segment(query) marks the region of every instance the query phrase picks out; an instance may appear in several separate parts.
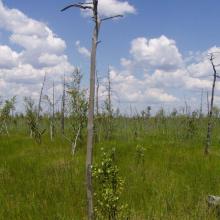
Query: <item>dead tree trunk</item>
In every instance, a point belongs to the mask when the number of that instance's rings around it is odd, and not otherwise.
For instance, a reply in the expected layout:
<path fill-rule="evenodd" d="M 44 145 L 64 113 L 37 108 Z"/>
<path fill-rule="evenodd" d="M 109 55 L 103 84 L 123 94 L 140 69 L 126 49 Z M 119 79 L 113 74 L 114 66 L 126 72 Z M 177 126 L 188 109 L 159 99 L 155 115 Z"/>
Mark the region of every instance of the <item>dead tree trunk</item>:
<path fill-rule="evenodd" d="M 37 122 L 39 122 L 39 119 L 41 110 L 41 106 L 43 91 L 46 80 L 46 73 L 45 73 L 42 85 L 40 92 L 39 100 L 38 104 L 37 117 Z"/>
<path fill-rule="evenodd" d="M 96 114 L 98 117 L 99 113 L 99 85 L 100 87 L 99 82 L 98 73 L 96 70 Z"/>
<path fill-rule="evenodd" d="M 94 127 L 94 106 L 95 84 L 96 62 L 96 54 L 98 39 L 100 25 L 100 21 L 98 15 L 98 0 L 93 0 L 93 13 L 95 24 L 94 31 L 93 29 L 92 46 L 91 54 L 90 69 L 90 86 L 89 103 L 88 114 L 87 141 L 87 145 L 86 166 L 86 177 L 87 191 L 88 213 L 88 218 L 89 220 L 93 220 L 94 218 L 93 201 L 93 197 L 92 176 L 92 169 L 93 153 L 93 149 Z"/>
<path fill-rule="evenodd" d="M 52 105 L 52 116 L 50 124 L 50 130 L 51 142 L 54 138 L 55 126 L 55 96 L 54 81 L 53 84 L 53 90 Z"/>
<path fill-rule="evenodd" d="M 207 117 L 209 114 L 210 109 L 209 102 L 209 92 L 207 90 Z"/>
<path fill-rule="evenodd" d="M 205 155 L 208 155 L 209 154 L 209 150 L 211 141 L 212 125 L 213 106 L 214 102 L 214 97 L 216 81 L 217 77 L 218 77 L 215 65 L 213 59 L 214 61 L 214 57 L 212 53 L 210 59 L 210 60 L 213 70 L 213 78 L 212 91 L 211 95 L 210 110 L 208 113 L 208 119 L 207 134 L 205 147 L 204 152 Z"/>
<path fill-rule="evenodd" d="M 88 114 L 87 137 L 87 144 L 86 167 L 86 189 L 87 193 L 88 213 L 88 219 L 90 220 L 94 220 L 93 199 L 92 174 L 93 149 L 94 133 L 94 108 L 95 90 L 95 86 L 96 64 L 96 54 L 97 46 L 99 42 L 98 39 L 101 22 L 104 21 L 115 18 L 116 17 L 122 17 L 122 15 L 118 15 L 105 18 L 101 19 L 99 18 L 98 9 L 98 0 L 91 0 L 93 1 L 89 2 L 74 4 L 69 5 L 60 11 L 64 11 L 72 7 L 78 7 L 76 8 L 87 10 L 91 10 L 93 14 L 92 18 L 95 23 L 92 39 L 92 45 L 90 61 L 90 80 L 89 103 Z"/>
<path fill-rule="evenodd" d="M 75 155 L 76 148 L 77 144 L 77 141 L 79 137 L 81 129 L 81 126 L 79 126 L 76 136 L 74 142 L 72 142 L 72 154 Z"/>
<path fill-rule="evenodd" d="M 107 108 L 108 112 L 109 117 L 113 116 L 112 115 L 112 107 L 111 96 L 112 90 L 111 86 L 111 82 L 110 69 L 108 65 L 108 85 L 107 86 L 108 98 L 107 103 L 108 101 L 107 106 L 108 104 L 108 110 Z"/>
<path fill-rule="evenodd" d="M 65 83 L 66 85 L 65 80 L 65 76 L 64 74 L 63 85 L 63 92 L 62 96 L 61 111 L 61 134 L 64 135 L 65 131 Z"/>
<path fill-rule="evenodd" d="M 199 118 L 202 118 L 203 112 L 203 90 L 202 88 L 201 94 L 200 105 Z"/>

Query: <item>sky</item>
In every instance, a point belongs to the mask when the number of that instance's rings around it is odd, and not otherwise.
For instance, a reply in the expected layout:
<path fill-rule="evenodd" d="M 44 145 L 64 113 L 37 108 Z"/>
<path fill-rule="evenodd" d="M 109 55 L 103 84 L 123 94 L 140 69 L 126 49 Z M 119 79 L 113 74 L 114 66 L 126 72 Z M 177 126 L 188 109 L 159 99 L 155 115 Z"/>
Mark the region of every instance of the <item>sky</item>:
<path fill-rule="evenodd" d="M 150 105 L 155 110 L 163 107 L 170 111 L 175 107 L 179 110 L 187 103 L 194 109 L 199 109 L 203 90 L 203 99 L 204 113 L 206 109 L 206 92 L 210 91 L 212 83 L 212 69 L 209 59 L 209 54 L 215 52 L 215 65 L 220 63 L 219 51 L 220 53 L 220 23 L 219 14 L 220 2 L 216 0 L 183 0 L 144 0 L 131 0 L 127 1 L 117 0 L 99 0 L 99 11 L 101 18 L 119 14 L 125 15 L 122 19 L 109 20 L 102 24 L 100 32 L 100 42 L 98 46 L 97 63 L 97 70 L 101 80 L 100 95 L 101 101 L 107 96 L 105 87 L 107 72 L 109 65 L 113 91 L 114 107 L 119 107 L 123 112 L 130 111 L 131 107 L 139 111 Z M 59 101 L 62 89 L 62 77 L 72 73 L 76 67 L 80 67 L 83 74 L 83 87 L 88 89 L 89 75 L 91 37 L 93 25 L 88 13 L 74 8 L 61 13 L 60 9 L 72 2 L 64 0 L 24 0 L 20 1 L 8 0 L 0 0 L 0 96 L 7 98 L 17 95 L 17 110 L 22 109 L 22 100 L 24 96 L 30 96 L 37 100 L 45 71 L 47 75 L 46 87 L 44 92 L 50 94 L 53 80 L 56 86 L 56 97 Z M 220 84 L 217 82 L 215 102 L 220 104 Z"/>

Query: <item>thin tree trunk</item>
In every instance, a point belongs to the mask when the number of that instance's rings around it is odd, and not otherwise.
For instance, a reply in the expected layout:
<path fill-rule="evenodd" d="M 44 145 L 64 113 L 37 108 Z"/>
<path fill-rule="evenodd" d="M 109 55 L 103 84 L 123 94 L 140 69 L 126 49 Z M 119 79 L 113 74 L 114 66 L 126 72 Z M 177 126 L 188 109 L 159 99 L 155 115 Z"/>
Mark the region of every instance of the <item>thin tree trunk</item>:
<path fill-rule="evenodd" d="M 99 80 L 97 70 L 96 72 L 96 114 L 98 117 L 99 113 Z"/>
<path fill-rule="evenodd" d="M 75 155 L 76 148 L 77 144 L 77 140 L 78 140 L 81 129 L 81 126 L 79 126 L 79 128 L 77 132 L 77 134 L 75 138 L 75 140 L 72 144 L 72 154 Z"/>
<path fill-rule="evenodd" d="M 46 79 L 46 73 L 45 73 L 42 85 L 40 92 L 39 100 L 38 105 L 37 118 L 37 122 L 39 122 L 40 113 L 41 109 L 41 104 L 43 92 L 44 87 Z"/>
<path fill-rule="evenodd" d="M 52 105 L 52 129 L 51 132 L 52 130 L 51 136 L 53 141 L 55 129 L 55 94 L 54 81 L 53 83 L 53 98 L 52 102 L 53 100 Z"/>
<path fill-rule="evenodd" d="M 187 101 L 185 99 L 185 114 L 188 115 L 189 111 Z"/>
<path fill-rule="evenodd" d="M 214 102 L 214 98 L 215 86 L 216 82 L 217 74 L 213 60 L 213 56 L 212 54 L 210 60 L 211 62 L 214 74 L 213 77 L 212 91 L 211 96 L 210 110 L 208 114 L 208 121 L 207 132 L 206 143 L 204 151 L 204 154 L 207 155 L 209 154 L 209 150 L 211 141 L 212 125 L 213 106 Z"/>
<path fill-rule="evenodd" d="M 50 138 L 52 142 L 53 140 L 53 123 L 54 122 L 50 121 Z"/>
<path fill-rule="evenodd" d="M 200 106 L 200 110 L 199 117 L 201 118 L 203 114 L 203 90 L 202 88 L 201 95 Z"/>
<path fill-rule="evenodd" d="M 92 40 L 92 45 L 90 65 L 90 83 L 89 104 L 88 114 L 87 141 L 87 145 L 86 166 L 86 188 L 87 192 L 88 214 L 88 218 L 89 220 L 93 220 L 94 219 L 93 198 L 92 175 L 92 167 L 93 157 L 93 153 L 94 125 L 94 107 L 95 85 L 96 63 L 96 54 L 98 39 L 99 30 L 100 26 L 100 21 L 98 17 L 98 0 L 93 0 L 93 12 L 95 24 Z"/>
<path fill-rule="evenodd" d="M 108 93 L 108 106 L 109 110 L 108 108 L 108 113 L 111 118 L 112 115 L 112 110 L 111 95 L 111 82 L 110 73 L 110 69 L 108 65 L 108 89 L 107 87 Z"/>
<path fill-rule="evenodd" d="M 64 74 L 63 85 L 63 92 L 62 97 L 61 116 L 61 132 L 63 136 L 65 132 L 65 76 Z"/>
<path fill-rule="evenodd" d="M 209 102 L 209 94 L 207 90 L 207 117 L 209 114 L 210 109 Z"/>

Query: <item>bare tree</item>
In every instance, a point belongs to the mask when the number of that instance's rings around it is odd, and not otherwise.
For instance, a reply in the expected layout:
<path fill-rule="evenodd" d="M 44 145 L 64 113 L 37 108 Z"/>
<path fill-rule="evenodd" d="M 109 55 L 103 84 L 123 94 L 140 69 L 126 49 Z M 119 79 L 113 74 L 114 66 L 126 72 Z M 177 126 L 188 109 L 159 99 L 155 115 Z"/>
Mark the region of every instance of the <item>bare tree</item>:
<path fill-rule="evenodd" d="M 203 114 L 203 90 L 202 88 L 201 95 L 200 104 L 199 117 L 201 118 Z"/>
<path fill-rule="evenodd" d="M 111 100 L 112 89 L 111 82 L 110 69 L 108 65 L 108 69 L 107 82 L 107 91 L 108 95 L 107 100 L 107 109 L 109 117 L 113 116 L 112 115 L 112 98 Z"/>
<path fill-rule="evenodd" d="M 52 117 L 50 123 L 50 133 L 51 141 L 53 140 L 55 131 L 55 93 L 54 80 L 53 83 L 53 87 L 52 102 Z"/>
<path fill-rule="evenodd" d="M 49 105 L 49 110 L 50 108 L 49 113 L 50 111 L 49 115 L 50 125 L 49 124 L 50 130 L 49 128 L 50 132 L 50 137 L 51 141 L 53 141 L 55 134 L 55 87 L 54 82 L 53 80 L 52 89 L 52 98 L 51 98 L 47 95 L 45 95 L 41 98 L 44 99 Z"/>
<path fill-rule="evenodd" d="M 100 19 L 98 12 L 98 0 L 92 0 L 92 2 L 89 2 L 73 4 L 69 5 L 60 11 L 64 11 L 72 7 L 74 7 L 85 10 L 91 10 L 93 15 L 92 14 L 92 18 L 95 24 L 94 27 L 92 39 L 92 45 L 90 61 L 90 81 L 89 104 L 88 114 L 87 137 L 87 144 L 86 167 L 86 187 L 87 193 L 88 213 L 88 219 L 90 220 L 94 220 L 93 199 L 92 174 L 93 151 L 94 139 L 94 106 L 95 90 L 95 86 L 96 64 L 96 56 L 97 46 L 99 42 L 99 34 L 101 23 L 101 22 L 118 17 L 122 17 L 122 15 L 118 15 Z"/>
<path fill-rule="evenodd" d="M 105 120 L 105 126 L 103 128 L 105 134 L 105 138 L 106 140 L 110 140 L 112 138 L 113 124 L 113 116 L 112 99 L 112 86 L 111 82 L 110 69 L 108 65 L 107 80 L 106 85 L 107 97 L 104 103 L 104 111 L 105 109 L 104 116 L 106 117 L 102 118 Z"/>
<path fill-rule="evenodd" d="M 98 73 L 96 70 L 96 113 L 97 117 L 99 114 L 99 89 L 100 85 L 99 80 Z"/>
<path fill-rule="evenodd" d="M 43 91 L 46 80 L 46 72 L 44 75 L 42 86 L 40 92 L 39 100 L 38 105 L 37 117 L 37 121 L 39 121 L 40 114 L 41 110 L 41 106 Z"/>
<path fill-rule="evenodd" d="M 207 90 L 207 115 L 209 115 L 210 108 L 209 104 L 210 106 L 209 101 L 209 92 Z"/>
<path fill-rule="evenodd" d="M 61 132 L 63 136 L 65 132 L 65 99 L 66 93 L 65 89 L 66 91 L 65 85 L 66 87 L 65 76 L 64 74 L 63 81 L 63 92 L 62 96 L 61 111 Z"/>
<path fill-rule="evenodd" d="M 212 117 L 213 113 L 214 97 L 216 81 L 217 77 L 219 77 L 216 70 L 216 65 L 214 63 L 214 57 L 213 52 L 210 56 L 210 61 L 212 66 L 213 72 L 213 78 L 212 91 L 211 96 L 210 109 L 208 113 L 208 120 L 207 133 L 206 142 L 204 150 L 205 155 L 208 155 L 209 153 L 210 144 L 211 140 L 212 126 Z"/>

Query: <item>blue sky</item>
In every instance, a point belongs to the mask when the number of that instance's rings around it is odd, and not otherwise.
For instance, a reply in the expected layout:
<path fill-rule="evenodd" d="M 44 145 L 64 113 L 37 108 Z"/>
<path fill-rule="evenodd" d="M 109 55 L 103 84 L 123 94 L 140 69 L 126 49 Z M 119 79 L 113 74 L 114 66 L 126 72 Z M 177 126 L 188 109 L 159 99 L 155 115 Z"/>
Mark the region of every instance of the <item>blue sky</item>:
<path fill-rule="evenodd" d="M 115 3 L 126 17 L 119 20 L 106 22 L 102 25 L 100 37 L 101 43 L 98 50 L 98 69 L 103 79 L 106 75 L 107 65 L 111 66 L 112 81 L 117 94 L 115 104 L 122 103 L 130 103 L 140 109 L 149 105 L 179 107 L 185 98 L 192 106 L 197 107 L 201 90 L 209 91 L 211 70 L 206 55 L 209 51 L 218 51 L 220 43 L 220 23 L 219 14 L 220 2 L 216 0 L 203 1 L 195 0 L 174 1 L 154 0 L 141 1 L 137 0 L 122 1 L 116 0 L 100 0 L 107 10 L 100 9 L 104 15 L 113 9 Z M 89 57 L 79 49 L 83 49 L 89 51 L 91 40 L 92 22 L 75 8 L 61 14 L 60 9 L 72 1 L 49 0 L 45 1 L 24 0 L 20 1 L 8 0 L 0 0 L 3 4 L 2 10 L 9 11 L 15 9 L 20 12 L 28 19 L 32 19 L 43 24 L 51 30 L 55 36 L 65 42 L 66 46 L 61 48 L 52 48 L 49 54 L 50 58 L 55 55 L 66 62 L 65 67 L 67 72 L 72 70 L 70 66 L 80 66 L 84 74 L 84 86 L 87 87 L 89 66 Z M 33 55 L 33 59 L 45 58 L 46 51 L 40 48 L 36 49 L 24 43 L 16 36 L 11 40 L 12 35 L 18 32 L 14 27 L 7 28 L 7 22 L 0 16 L 0 44 L 5 46 L 18 53 L 19 61 L 11 66 L 0 63 L 0 76 L 5 85 L 16 86 L 16 80 L 7 80 L 11 71 L 17 71 L 16 65 L 25 65 L 29 64 L 34 68 L 33 73 L 38 70 L 43 72 L 48 65 L 43 62 L 40 66 L 26 56 Z M 25 88 L 24 96 L 32 92 L 32 96 L 37 96 L 41 78 L 27 75 L 28 81 L 23 75 L 20 79 L 18 70 L 17 81 L 25 81 L 19 87 L 20 91 Z M 32 78 L 37 87 L 26 85 L 26 80 L 30 85 Z M 117 3 L 127 2 L 127 10 Z M 63 67 L 56 66 L 56 71 L 46 69 L 54 73 Z M 11 96 L 13 92 L 5 94 L 0 90 L 1 95 Z M 101 92 L 105 95 L 104 80 Z M 59 84 L 57 77 L 57 90 L 60 91 Z M 6 19 L 17 19 L 14 17 L 10 18 L 11 12 Z M 11 63 L 10 58 L 2 58 Z M 218 84 L 216 101 L 218 100 Z M 5 22 L 1 26 L 1 19 Z M 4 55 L 2 51 L 0 58 Z M 63 56 L 67 56 L 68 64 L 66 58 Z M 147 89 L 143 88 L 145 84 Z"/>

